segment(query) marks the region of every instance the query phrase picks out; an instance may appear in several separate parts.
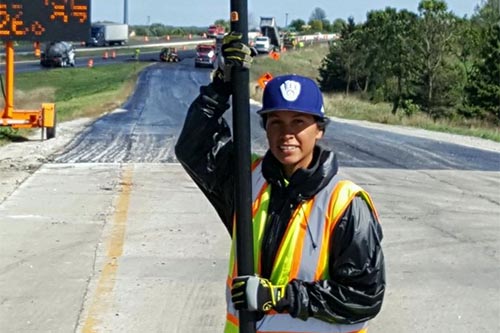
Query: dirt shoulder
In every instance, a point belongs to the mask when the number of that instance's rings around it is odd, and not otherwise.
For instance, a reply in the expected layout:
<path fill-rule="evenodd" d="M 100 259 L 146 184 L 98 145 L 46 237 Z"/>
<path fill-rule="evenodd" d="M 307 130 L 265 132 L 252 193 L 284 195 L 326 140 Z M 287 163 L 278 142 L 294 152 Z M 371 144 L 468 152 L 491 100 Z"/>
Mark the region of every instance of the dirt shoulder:
<path fill-rule="evenodd" d="M 88 118 L 82 118 L 76 120 L 58 124 L 56 138 L 49 140 L 41 140 L 39 130 L 30 136 L 28 141 L 10 143 L 0 147 L 0 204 L 21 184 L 34 172 L 43 164 L 50 161 L 53 156 L 64 149 L 78 133 L 79 133 L 87 126 L 92 123 L 92 119 Z"/>

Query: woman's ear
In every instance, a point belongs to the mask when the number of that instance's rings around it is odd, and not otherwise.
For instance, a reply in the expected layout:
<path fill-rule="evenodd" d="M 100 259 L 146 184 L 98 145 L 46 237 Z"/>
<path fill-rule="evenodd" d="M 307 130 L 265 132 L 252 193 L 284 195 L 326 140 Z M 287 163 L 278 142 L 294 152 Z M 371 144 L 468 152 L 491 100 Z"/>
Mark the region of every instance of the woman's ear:
<path fill-rule="evenodd" d="M 316 135 L 316 140 L 318 140 L 322 139 L 322 138 L 324 135 L 324 129 L 321 129 L 319 125 L 318 126 L 318 131 Z"/>

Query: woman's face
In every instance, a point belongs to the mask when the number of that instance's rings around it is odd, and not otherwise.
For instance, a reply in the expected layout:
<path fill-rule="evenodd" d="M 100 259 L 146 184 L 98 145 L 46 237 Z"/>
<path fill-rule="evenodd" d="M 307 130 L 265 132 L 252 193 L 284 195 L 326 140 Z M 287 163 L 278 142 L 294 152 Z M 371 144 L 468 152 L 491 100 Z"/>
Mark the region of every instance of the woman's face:
<path fill-rule="evenodd" d="M 267 114 L 266 128 L 266 132 L 269 145 L 271 151 L 274 156 L 283 166 L 286 176 L 290 177 L 294 172 L 300 168 L 307 168 L 312 160 L 314 148 L 317 140 L 323 137 L 323 132 L 319 128 L 314 117 L 311 115 L 293 111 L 277 111 Z"/>

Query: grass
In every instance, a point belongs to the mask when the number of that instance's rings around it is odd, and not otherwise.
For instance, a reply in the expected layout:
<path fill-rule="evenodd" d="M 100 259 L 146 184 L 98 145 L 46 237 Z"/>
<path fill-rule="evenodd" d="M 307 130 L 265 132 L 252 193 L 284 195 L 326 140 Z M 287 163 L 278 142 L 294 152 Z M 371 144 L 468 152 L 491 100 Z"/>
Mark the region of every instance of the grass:
<path fill-rule="evenodd" d="M 391 113 L 392 106 L 388 103 L 380 103 L 374 104 L 352 95 L 325 93 L 324 98 L 325 109 L 327 115 L 342 118 L 358 120 L 365 120 L 378 123 L 407 126 L 442 132 L 478 137 L 500 142 L 500 131 L 499 127 L 485 121 L 471 120 L 460 118 L 449 120 L 443 119 L 435 120 L 422 113 L 406 116 L 401 113 L 395 115 Z M 250 75 L 250 94 L 253 99 L 260 101 L 262 97 L 262 91 L 257 82 L 258 78 L 267 72 L 274 76 L 293 73 L 316 79 L 318 78 L 318 70 L 322 60 L 327 54 L 329 50 L 327 45 L 321 44 L 305 48 L 299 52 L 293 51 L 282 53 L 279 62 L 263 55 L 256 58 L 252 67 Z"/>
<path fill-rule="evenodd" d="M 85 68 L 59 69 L 39 72 L 16 74 L 15 109 L 39 109 L 42 102 L 56 102 L 59 122 L 80 117 L 94 117 L 121 106 L 132 91 L 138 74 L 147 64 L 138 62 L 95 67 L 91 69 Z M 436 121 L 422 114 L 413 115 L 408 117 L 401 114 L 391 115 L 391 106 L 387 103 L 374 104 L 353 96 L 346 96 L 342 94 L 325 94 L 325 108 L 328 115 L 342 118 L 364 120 L 380 123 L 415 127 L 438 131 L 478 137 L 500 142 L 499 128 L 485 122 L 468 121 L 461 119 Z M 299 51 L 282 52 L 279 62 L 266 56 L 260 56 L 255 59 L 250 72 L 250 94 L 253 99 L 260 101 L 262 97 L 262 91 L 257 82 L 258 78 L 266 73 L 276 76 L 282 74 L 293 73 L 303 75 L 314 79 L 318 78 L 318 69 L 324 56 L 328 53 L 328 46 L 323 44 L 304 48 Z M 23 131 L 14 131 L 8 128 L 0 127 L 0 144 L 3 139 L 8 141 L 17 140 L 22 136 Z"/>
<path fill-rule="evenodd" d="M 55 102 L 59 122 L 82 117 L 95 117 L 119 107 L 126 100 L 133 90 L 138 74 L 149 63 L 132 62 L 90 68 L 70 68 L 54 69 L 45 71 L 17 74 L 15 80 L 14 103 L 15 109 L 29 109 L 40 110 L 42 102 Z M 9 141 L 22 135 L 27 131 L 18 131 L 5 127 L 0 127 L 0 140 Z M 0 106 L 3 111 L 4 103 L 2 99 Z"/>

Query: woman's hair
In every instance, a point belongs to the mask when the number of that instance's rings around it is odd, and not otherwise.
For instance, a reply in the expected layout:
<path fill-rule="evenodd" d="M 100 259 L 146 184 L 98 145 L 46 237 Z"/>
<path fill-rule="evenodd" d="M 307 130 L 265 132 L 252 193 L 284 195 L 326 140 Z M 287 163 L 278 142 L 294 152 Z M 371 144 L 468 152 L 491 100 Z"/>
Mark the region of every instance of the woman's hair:
<path fill-rule="evenodd" d="M 319 129 L 324 132 L 326 131 L 326 128 L 330 121 L 331 120 L 327 117 L 320 117 L 314 116 L 315 119 Z M 262 128 L 265 130 L 266 129 L 267 115 L 268 114 L 262 114 L 260 123 Z"/>

